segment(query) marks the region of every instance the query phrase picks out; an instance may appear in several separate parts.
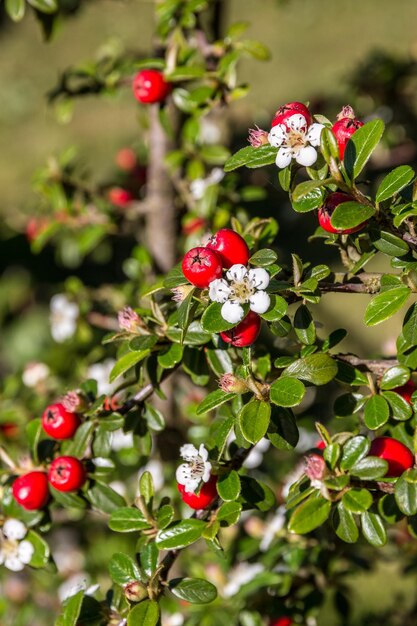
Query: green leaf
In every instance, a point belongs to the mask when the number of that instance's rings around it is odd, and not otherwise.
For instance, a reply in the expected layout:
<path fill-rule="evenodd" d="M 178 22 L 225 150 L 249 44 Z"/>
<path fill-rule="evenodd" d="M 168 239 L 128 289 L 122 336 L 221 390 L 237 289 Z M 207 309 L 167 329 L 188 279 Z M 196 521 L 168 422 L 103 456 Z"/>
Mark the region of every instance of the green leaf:
<path fill-rule="evenodd" d="M 367 427 L 372 430 L 376 430 L 386 423 L 389 417 L 389 406 L 387 401 L 381 396 L 377 395 L 373 395 L 366 402 L 364 410 L 364 420 Z"/>
<path fill-rule="evenodd" d="M 129 352 L 122 356 L 116 363 L 110 373 L 109 380 L 110 383 L 133 367 L 150 354 L 150 350 L 148 348 L 147 350 L 135 351 Z"/>
<path fill-rule="evenodd" d="M 150 429 L 156 432 L 159 432 L 165 429 L 165 422 L 164 417 L 161 412 L 150 404 L 145 402 L 145 410 L 142 416 L 145 418 Z"/>
<path fill-rule="evenodd" d="M 32 530 L 29 530 L 25 538 L 28 541 L 32 544 L 34 548 L 34 552 L 30 561 L 30 566 L 36 568 L 41 568 L 45 567 L 48 562 L 50 554 L 49 544 L 37 533 Z"/>
<path fill-rule="evenodd" d="M 145 519 L 143 515 L 139 509 L 131 507 L 121 507 L 112 511 L 109 523 L 109 528 L 114 531 L 119 532 L 133 532 L 140 531 L 146 528 L 149 528 L 149 524 Z"/>
<path fill-rule="evenodd" d="M 305 534 L 310 532 L 324 523 L 328 519 L 332 504 L 321 496 L 315 497 L 314 495 L 304 502 L 292 513 L 288 527 L 289 531 L 298 534 Z"/>
<path fill-rule="evenodd" d="M 241 486 L 239 475 L 236 470 L 232 470 L 226 474 L 219 477 L 217 484 L 217 490 L 219 495 L 225 502 L 234 501 L 239 497 Z"/>
<path fill-rule="evenodd" d="M 261 61 L 265 61 L 270 59 L 271 54 L 268 48 L 262 43 L 258 41 L 254 40 L 243 40 L 239 42 L 238 46 L 254 58 Z"/>
<path fill-rule="evenodd" d="M 372 242 L 375 248 L 386 255 L 394 257 L 399 257 L 403 256 L 409 252 L 408 244 L 400 238 L 390 232 L 384 231 L 378 231 L 372 230 L 370 233 Z"/>
<path fill-rule="evenodd" d="M 272 445 L 278 449 L 291 450 L 297 445 L 299 437 L 299 433 L 295 419 L 291 411 L 287 409 L 271 406 L 271 418 L 268 430 L 267 437 L 271 441 Z"/>
<path fill-rule="evenodd" d="M 5 0 L 5 7 L 6 11 L 9 16 L 13 21 L 18 22 L 22 20 L 25 14 L 25 10 L 26 6 L 25 0 Z"/>
<path fill-rule="evenodd" d="M 204 331 L 211 333 L 219 333 L 232 328 L 236 326 L 236 324 L 232 324 L 225 321 L 221 314 L 222 304 L 216 302 L 212 302 L 207 308 L 204 312 L 201 318 L 201 324 Z M 244 308 L 248 309 L 248 305 L 244 305 Z"/>
<path fill-rule="evenodd" d="M 181 345 L 176 343 L 172 343 L 162 352 L 158 353 L 158 363 L 162 368 L 167 369 L 171 369 L 182 360 L 184 347 Z"/>
<path fill-rule="evenodd" d="M 200 147 L 199 151 L 200 155 L 205 162 L 211 165 L 223 165 L 230 155 L 230 151 L 225 147 L 221 145 L 213 145 L 205 144 Z"/>
<path fill-rule="evenodd" d="M 353 465 L 350 469 L 351 474 L 363 480 L 374 480 L 383 477 L 387 473 L 388 467 L 387 461 L 378 457 L 369 456 L 362 459 Z"/>
<path fill-rule="evenodd" d="M 414 346 L 417 345 L 417 303 L 413 303 L 407 311 L 404 318 L 402 332 L 405 339 L 410 346 Z"/>
<path fill-rule="evenodd" d="M 148 471 L 144 471 L 140 477 L 139 482 L 139 492 L 148 506 L 154 496 L 154 487 L 153 483 L 152 474 Z"/>
<path fill-rule="evenodd" d="M 395 498 L 393 494 L 386 494 L 379 500 L 378 505 L 378 510 L 383 519 L 392 524 L 393 524 L 399 521 L 404 517 L 397 505 Z"/>
<path fill-rule="evenodd" d="M 337 374 L 338 369 L 335 361 L 328 354 L 318 353 L 299 359 L 295 361 L 285 369 L 282 375 L 296 377 L 318 386 L 326 384 L 332 380 Z"/>
<path fill-rule="evenodd" d="M 206 604 L 211 602 L 217 598 L 217 590 L 215 586 L 206 580 L 197 578 L 180 578 L 178 579 L 171 579 L 169 582 L 169 589 L 175 596 L 181 599 L 194 604 Z"/>
<path fill-rule="evenodd" d="M 307 345 L 311 345 L 314 344 L 316 337 L 316 330 L 314 321 L 310 311 L 306 305 L 301 304 L 296 311 L 293 324 L 294 330 L 300 342 Z"/>
<path fill-rule="evenodd" d="M 379 142 L 384 132 L 384 124 L 382 120 L 376 119 L 364 124 L 364 126 L 356 130 L 348 142 L 346 146 L 344 157 L 344 162 L 346 170 L 350 178 L 355 179 L 365 166 L 373 151 Z"/>
<path fill-rule="evenodd" d="M 28 3 L 34 8 L 38 10 L 43 13 L 54 13 L 58 10 L 58 5 L 56 0 L 28 0 Z"/>
<path fill-rule="evenodd" d="M 367 455 L 370 448 L 370 441 L 366 437 L 359 435 L 350 439 L 344 444 L 342 454 L 340 466 L 342 470 L 350 470 L 353 466 Z"/>
<path fill-rule="evenodd" d="M 284 298 L 278 295 L 271 294 L 271 304 L 269 308 L 265 313 L 260 316 L 267 321 L 276 321 L 281 320 L 286 313 L 288 309 L 288 305 Z"/>
<path fill-rule="evenodd" d="M 154 573 L 158 566 L 159 552 L 154 542 L 150 542 L 141 548 L 140 555 L 140 560 L 141 566 L 146 576 L 150 577 Z"/>
<path fill-rule="evenodd" d="M 408 516 L 416 515 L 417 511 L 417 483 L 413 480 L 412 482 L 408 480 L 409 476 L 413 476 L 416 471 L 412 469 L 407 471 L 397 479 L 395 486 L 395 500 L 401 512 Z"/>
<path fill-rule="evenodd" d="M 235 524 L 239 520 L 242 508 L 242 505 L 238 502 L 224 502 L 218 510 L 216 515 L 216 519 L 220 522 L 221 526 L 230 526 Z"/>
<path fill-rule="evenodd" d="M 400 421 L 404 421 L 410 419 L 413 413 L 412 408 L 408 402 L 399 394 L 392 391 L 387 391 L 382 393 L 383 397 L 387 400 L 391 408 L 392 414 L 393 419 Z"/>
<path fill-rule="evenodd" d="M 323 451 L 323 457 L 332 470 L 334 469 L 340 456 L 341 452 L 341 448 L 339 444 L 335 443 L 328 443 Z"/>
<path fill-rule="evenodd" d="M 203 345 L 211 341 L 211 334 L 204 332 L 199 321 L 193 321 L 190 325 L 183 337 L 183 331 L 176 327 L 170 327 L 167 331 L 167 338 L 174 342 L 179 343 L 186 345 Z"/>
<path fill-rule="evenodd" d="M 193 519 L 188 519 L 177 522 L 175 522 L 167 528 L 159 531 L 156 537 L 156 544 L 160 550 L 170 550 L 183 548 L 193 543 L 199 539 L 206 525 L 204 521 Z"/>
<path fill-rule="evenodd" d="M 166 276 L 163 282 L 164 288 L 171 289 L 180 285 L 189 284 L 183 273 L 181 263 L 179 263 L 170 270 Z"/>
<path fill-rule="evenodd" d="M 84 596 L 84 591 L 78 591 L 77 593 L 71 596 L 64 602 L 63 609 L 61 613 L 55 623 L 55 626 L 77 626 L 78 621 Z"/>
<path fill-rule="evenodd" d="M 331 217 L 331 224 L 334 228 L 341 229 L 348 229 L 353 228 L 364 222 L 374 215 L 376 211 L 374 207 L 362 204 L 352 201 L 348 201 L 340 204 L 336 207 Z"/>
<path fill-rule="evenodd" d="M 102 483 L 97 482 L 88 490 L 86 494 L 94 509 L 106 513 L 110 514 L 117 509 L 125 506 L 126 504 L 124 498 L 107 485 Z"/>
<path fill-rule="evenodd" d="M 78 428 L 72 441 L 67 441 L 62 444 L 62 452 L 66 455 L 82 458 L 85 454 L 91 442 L 96 426 L 92 421 L 82 423 Z"/>
<path fill-rule="evenodd" d="M 167 527 L 171 522 L 174 516 L 174 510 L 172 506 L 168 504 L 161 506 L 156 515 L 158 529 L 162 529 Z"/>
<path fill-rule="evenodd" d="M 320 207 L 323 203 L 324 197 L 324 191 L 320 188 L 315 188 L 310 191 L 297 200 L 292 197 L 292 206 L 295 211 L 299 213 L 304 213 L 309 212 Z"/>
<path fill-rule="evenodd" d="M 257 400 L 253 400 L 247 404 L 244 405 L 238 416 L 238 420 L 242 433 L 246 440 L 255 445 L 266 433 L 269 425 L 271 410 L 269 403 Z"/>
<path fill-rule="evenodd" d="M 241 497 L 243 502 L 250 506 L 248 508 L 255 508 L 261 511 L 268 511 L 274 506 L 276 506 L 276 499 L 273 491 L 266 485 L 260 481 L 248 476 L 241 476 Z"/>
<path fill-rule="evenodd" d="M 372 545 L 376 547 L 381 547 L 385 544 L 387 539 L 386 535 L 386 531 L 381 517 L 377 514 L 367 511 L 361 514 L 361 519 L 362 533 L 366 540 Z"/>
<path fill-rule="evenodd" d="M 220 389 L 214 391 L 207 395 L 204 399 L 199 405 L 196 411 L 196 415 L 201 415 L 205 414 L 235 397 L 236 394 L 232 393 L 227 393 Z"/>
<path fill-rule="evenodd" d="M 376 202 L 382 202 L 390 198 L 395 195 L 410 183 L 414 177 L 414 172 L 412 168 L 406 165 L 403 165 L 396 168 L 385 176 L 378 188 L 376 195 Z"/>
<path fill-rule="evenodd" d="M 409 369 L 402 365 L 395 365 L 385 371 L 380 381 L 379 385 L 381 389 L 386 390 L 390 390 L 404 385 L 408 381 L 410 377 L 410 373 Z"/>
<path fill-rule="evenodd" d="M 159 606 L 156 601 L 148 600 L 144 600 L 135 606 L 129 613 L 127 619 L 127 626 L 157 626 L 159 622 Z"/>
<path fill-rule="evenodd" d="M 72 508 L 79 509 L 84 509 L 87 505 L 86 501 L 75 493 L 65 492 L 60 491 L 55 489 L 49 484 L 49 490 L 55 501 L 60 504 L 64 507 L 68 509 Z"/>
<path fill-rule="evenodd" d="M 229 172 L 243 166 L 246 166 L 250 168 L 254 168 L 261 167 L 275 163 L 277 153 L 277 149 L 269 145 L 265 145 L 260 147 L 255 148 L 251 146 L 248 146 L 240 150 L 229 158 L 224 165 L 225 172 Z"/>
<path fill-rule="evenodd" d="M 342 503 L 345 508 L 353 513 L 358 514 L 362 513 L 369 509 L 373 502 L 372 494 L 366 489 L 351 489 L 345 493 L 342 498 Z"/>
<path fill-rule="evenodd" d="M 359 386 L 368 385 L 369 382 L 365 374 L 358 369 L 346 362 L 337 360 L 337 365 L 338 371 L 335 378 L 339 381 L 345 383 L 349 384 L 351 386 Z"/>
<path fill-rule="evenodd" d="M 219 377 L 226 373 L 233 373 L 233 363 L 228 350 L 226 349 L 208 349 L 208 347 L 205 351 L 205 355 L 208 363 L 211 368 L 215 374 Z"/>
<path fill-rule="evenodd" d="M 342 502 L 339 502 L 333 523 L 337 536 L 347 543 L 356 543 L 359 537 L 359 532 L 352 512 L 344 507 Z"/>
<path fill-rule="evenodd" d="M 270 392 L 270 400 L 275 404 L 282 407 L 291 407 L 299 405 L 303 398 L 305 393 L 305 386 L 300 380 L 287 376 L 278 379 L 271 385 Z"/>
<path fill-rule="evenodd" d="M 309 180 L 301 183 L 297 185 L 292 193 L 292 200 L 297 202 L 316 189 L 327 185 L 334 184 L 336 181 L 332 178 L 328 178 L 321 180 Z"/>
<path fill-rule="evenodd" d="M 404 305 L 410 294 L 410 290 L 404 286 L 398 286 L 400 287 L 395 287 L 385 292 L 380 293 L 371 299 L 365 311 L 365 324 L 369 326 L 373 326 L 382 322 L 391 317 Z"/>
<path fill-rule="evenodd" d="M 112 555 L 108 566 L 110 575 L 113 582 L 120 585 L 124 585 L 130 582 L 137 580 L 142 581 L 142 575 L 136 562 L 129 556 L 123 553 L 116 553 Z"/>
<path fill-rule="evenodd" d="M 277 254 L 273 250 L 269 249 L 260 249 L 250 257 L 249 262 L 253 265 L 260 267 L 266 267 L 274 263 L 277 259 Z"/>

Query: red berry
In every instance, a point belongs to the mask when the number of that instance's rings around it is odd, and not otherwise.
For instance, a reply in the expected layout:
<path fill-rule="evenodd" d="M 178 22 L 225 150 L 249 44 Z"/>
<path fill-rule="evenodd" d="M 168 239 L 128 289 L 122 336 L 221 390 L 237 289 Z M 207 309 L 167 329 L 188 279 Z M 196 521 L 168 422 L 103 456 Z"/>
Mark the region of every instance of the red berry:
<path fill-rule="evenodd" d="M 212 504 L 217 497 L 217 491 L 216 487 L 217 481 L 217 476 L 212 475 L 207 483 L 204 482 L 198 494 L 187 492 L 185 485 L 179 484 L 177 486 L 183 500 L 187 505 L 196 510 L 205 508 Z"/>
<path fill-rule="evenodd" d="M 119 187 L 114 187 L 109 189 L 107 193 L 107 197 L 112 204 L 120 208 L 125 208 L 129 206 L 132 202 L 134 198 L 133 194 L 129 191 L 123 188 Z"/>
<path fill-rule="evenodd" d="M 249 311 L 245 318 L 235 327 L 229 330 L 220 333 L 221 338 L 226 342 L 236 347 L 245 347 L 249 346 L 255 342 L 260 332 L 261 324 L 261 317 L 252 311 Z"/>
<path fill-rule="evenodd" d="M 190 235 L 197 231 L 202 230 L 206 225 L 206 219 L 199 217 L 196 217 L 189 219 L 184 223 L 182 227 L 182 231 L 184 235 Z"/>
<path fill-rule="evenodd" d="M 240 264 L 247 265 L 250 256 L 250 252 L 247 244 L 241 235 L 230 229 L 224 228 L 226 229 L 221 229 L 211 237 L 206 247 L 216 252 L 219 256 L 221 260 L 223 268 L 227 269 L 236 264 Z"/>
<path fill-rule="evenodd" d="M 314 447 L 317 449 L 322 450 L 323 450 L 327 447 L 325 442 L 321 439 L 318 439 Z"/>
<path fill-rule="evenodd" d="M 49 498 L 48 483 L 46 473 L 39 471 L 33 471 L 19 477 L 13 482 L 12 489 L 13 498 L 26 510 L 35 510 L 43 508 L 46 504 Z"/>
<path fill-rule="evenodd" d="M 276 112 L 271 124 L 271 128 L 279 124 L 285 124 L 287 119 L 293 115 L 298 114 L 303 115 L 306 120 L 307 126 L 310 126 L 313 120 L 312 116 L 309 110 L 303 103 L 297 102 L 292 102 L 284 105 L 279 108 Z"/>
<path fill-rule="evenodd" d="M 79 416 L 75 413 L 67 411 L 61 403 L 55 403 L 47 407 L 43 413 L 42 418 L 42 426 L 45 432 L 54 439 L 63 440 L 72 438 L 81 422 Z"/>
<path fill-rule="evenodd" d="M 336 138 L 339 150 L 340 159 L 343 160 L 346 146 L 351 136 L 355 133 L 357 129 L 364 125 L 361 121 L 354 117 L 344 117 L 335 122 L 335 123 L 332 127 L 332 131 Z"/>
<path fill-rule="evenodd" d="M 378 457 L 384 459 L 388 462 L 388 470 L 386 475 L 389 477 L 398 477 L 406 470 L 414 466 L 414 457 L 409 448 L 399 441 L 390 437 L 378 437 L 373 440 L 370 448 L 369 455 Z"/>
<path fill-rule="evenodd" d="M 195 286 L 201 289 L 207 288 L 212 281 L 222 276 L 222 266 L 220 258 L 218 254 L 212 250 L 202 247 L 196 247 L 188 251 L 185 255 L 182 262 L 182 271 L 189 282 Z"/>
<path fill-rule="evenodd" d="M 410 380 L 402 386 L 393 389 L 393 391 L 397 393 L 403 397 L 410 405 L 411 403 L 411 397 L 414 392 L 417 388 L 417 385 L 411 380 Z"/>
<path fill-rule="evenodd" d="M 293 622 L 291 618 L 287 616 L 283 616 L 272 620 L 270 626 L 292 626 Z"/>
<path fill-rule="evenodd" d="M 332 226 L 331 219 L 333 213 L 335 209 L 339 204 L 351 201 L 354 201 L 354 198 L 342 192 L 335 192 L 328 195 L 322 207 L 319 208 L 318 213 L 318 218 L 320 226 L 326 231 L 330 233 L 343 234 L 352 234 L 362 229 L 367 224 L 367 220 L 353 228 L 347 229 L 337 229 Z"/>
<path fill-rule="evenodd" d="M 133 92 L 136 99 L 143 104 L 148 104 L 162 102 L 168 96 L 171 91 L 171 84 L 165 80 L 163 74 L 159 70 L 153 69 L 145 69 L 138 72 L 135 77 L 132 84 Z"/>
<path fill-rule="evenodd" d="M 56 489 L 63 492 L 75 491 L 81 488 L 86 480 L 86 472 L 83 463 L 77 458 L 70 456 L 63 456 L 55 459 L 51 464 L 48 471 L 48 479 L 51 485 Z"/>
<path fill-rule="evenodd" d="M 127 172 L 131 172 L 135 167 L 137 163 L 137 159 L 135 151 L 131 148 L 126 147 L 119 150 L 116 155 L 115 160 L 119 168 Z"/>

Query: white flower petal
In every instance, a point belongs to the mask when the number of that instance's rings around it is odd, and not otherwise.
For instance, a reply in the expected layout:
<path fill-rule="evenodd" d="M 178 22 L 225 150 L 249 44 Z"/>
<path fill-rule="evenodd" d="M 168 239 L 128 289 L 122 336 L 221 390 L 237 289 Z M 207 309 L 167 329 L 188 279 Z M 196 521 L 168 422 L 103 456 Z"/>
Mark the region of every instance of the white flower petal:
<path fill-rule="evenodd" d="M 191 473 L 190 466 L 187 464 L 181 464 L 176 470 L 176 479 L 179 484 L 184 485 L 191 479 Z"/>
<path fill-rule="evenodd" d="M 229 286 L 224 279 L 214 279 L 209 285 L 209 297 L 211 301 L 222 303 L 226 302 L 229 296 L 231 291 Z"/>
<path fill-rule="evenodd" d="M 199 455 L 197 448 L 192 444 L 184 444 L 180 449 L 180 455 L 184 460 L 188 461 L 192 461 L 198 457 Z"/>
<path fill-rule="evenodd" d="M 226 276 L 229 281 L 240 282 L 246 278 L 248 271 L 245 265 L 241 264 L 235 264 L 230 267 L 231 268 L 227 271 Z"/>
<path fill-rule="evenodd" d="M 201 478 L 202 478 L 203 482 L 207 483 L 209 480 L 210 479 L 212 466 L 210 462 L 206 462 L 204 465 L 204 472 Z"/>
<path fill-rule="evenodd" d="M 8 556 L 7 556 L 4 562 L 5 567 L 12 571 L 20 571 L 24 569 L 24 565 L 17 555 L 10 555 Z"/>
<path fill-rule="evenodd" d="M 34 547 L 32 543 L 26 540 L 25 540 L 21 542 L 20 543 L 18 549 L 18 557 L 22 563 L 27 564 L 30 562 L 34 553 Z"/>
<path fill-rule="evenodd" d="M 221 314 L 224 320 L 232 324 L 236 324 L 242 320 L 244 316 L 244 309 L 240 304 L 228 301 L 223 304 L 221 310 Z"/>
<path fill-rule="evenodd" d="M 290 164 L 292 159 L 293 153 L 291 149 L 282 147 L 280 149 L 277 154 L 276 161 L 276 165 L 281 169 L 285 168 L 286 167 Z"/>
<path fill-rule="evenodd" d="M 253 286 L 257 289 L 263 290 L 269 285 L 270 279 L 269 273 L 265 269 L 261 268 L 257 268 L 249 270 L 248 275 L 249 280 Z"/>
<path fill-rule="evenodd" d="M 280 124 L 272 128 L 268 135 L 268 140 L 270 144 L 274 147 L 280 147 L 284 142 L 286 140 L 287 134 L 285 127 Z"/>
<path fill-rule="evenodd" d="M 314 123 L 309 127 L 307 135 L 307 138 L 311 145 L 316 147 L 320 145 L 320 139 L 322 131 L 324 127 L 324 124 Z"/>
<path fill-rule="evenodd" d="M 27 533 L 27 529 L 25 525 L 19 520 L 12 518 L 7 519 L 3 526 L 3 534 L 9 539 L 14 540 L 18 540 L 23 539 Z"/>
<path fill-rule="evenodd" d="M 198 452 L 199 455 L 203 461 L 207 461 L 208 457 L 208 452 L 204 445 L 205 444 L 200 444 L 200 446 Z"/>
<path fill-rule="evenodd" d="M 62 313 L 66 312 L 69 301 L 65 294 L 56 294 L 51 298 L 50 303 L 50 308 L 52 312 Z"/>
<path fill-rule="evenodd" d="M 312 165 L 316 162 L 317 158 L 317 153 L 315 149 L 311 146 L 308 146 L 301 148 L 295 158 L 298 163 L 303 166 L 308 167 Z"/>
<path fill-rule="evenodd" d="M 297 131 L 305 130 L 307 130 L 307 121 L 305 117 L 303 115 L 299 114 L 295 114 L 287 118 L 286 122 L 290 129 Z"/>
<path fill-rule="evenodd" d="M 270 305 L 270 296 L 264 291 L 257 291 L 254 295 L 250 297 L 249 301 L 251 310 L 256 313 L 261 314 L 265 313 L 268 309 Z"/>

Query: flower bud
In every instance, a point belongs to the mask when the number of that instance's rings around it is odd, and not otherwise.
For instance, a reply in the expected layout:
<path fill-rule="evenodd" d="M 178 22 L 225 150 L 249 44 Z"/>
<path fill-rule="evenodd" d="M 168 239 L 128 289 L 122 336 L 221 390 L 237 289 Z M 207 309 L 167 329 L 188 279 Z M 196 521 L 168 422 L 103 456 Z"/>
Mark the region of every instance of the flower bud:
<path fill-rule="evenodd" d="M 145 585 L 138 581 L 134 581 L 127 584 L 124 588 L 125 597 L 132 602 L 140 602 L 148 597 L 148 592 Z"/>
<path fill-rule="evenodd" d="M 71 390 L 65 395 L 62 400 L 62 404 L 66 410 L 72 413 L 82 412 L 81 411 L 86 408 L 86 404 L 84 399 L 82 395 L 79 391 Z"/>
<path fill-rule="evenodd" d="M 246 381 L 238 377 L 231 373 L 226 373 L 221 376 L 219 380 L 219 388 L 227 393 L 235 393 L 240 394 L 244 393 L 249 390 Z"/>
<path fill-rule="evenodd" d="M 138 315 L 131 307 L 127 306 L 118 313 L 118 321 L 120 329 L 132 333 L 136 332 L 138 327 L 140 324 L 140 319 Z"/>
<path fill-rule="evenodd" d="M 353 108 L 349 105 L 345 105 L 337 115 L 336 118 L 338 120 L 345 119 L 343 118 L 355 119 L 355 114 Z"/>
<path fill-rule="evenodd" d="M 269 144 L 268 136 L 268 132 L 261 129 L 256 125 L 256 129 L 249 129 L 248 141 L 252 147 L 259 147 L 263 145 Z"/>
<path fill-rule="evenodd" d="M 172 298 L 175 302 L 180 303 L 184 301 L 187 297 L 192 289 L 194 288 L 193 285 L 187 284 L 183 284 L 185 285 L 180 285 L 171 289 L 171 291 L 173 294 Z"/>
<path fill-rule="evenodd" d="M 316 483 L 322 481 L 326 474 L 327 470 L 325 462 L 322 456 L 314 453 L 305 457 L 305 473 L 312 482 L 314 487 Z"/>

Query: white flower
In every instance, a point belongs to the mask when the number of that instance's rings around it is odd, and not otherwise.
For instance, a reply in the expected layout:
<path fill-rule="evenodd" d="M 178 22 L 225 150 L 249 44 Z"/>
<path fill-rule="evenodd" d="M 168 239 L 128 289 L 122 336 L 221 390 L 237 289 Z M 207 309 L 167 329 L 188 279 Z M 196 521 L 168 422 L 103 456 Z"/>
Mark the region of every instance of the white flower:
<path fill-rule="evenodd" d="M 286 519 L 285 515 L 286 511 L 285 506 L 281 505 L 276 511 L 272 518 L 267 522 L 263 533 L 263 537 L 260 544 L 260 551 L 266 552 L 270 546 L 276 534 L 284 527 Z"/>
<path fill-rule="evenodd" d="M 212 466 L 208 460 L 208 452 L 203 444 L 201 444 L 198 451 L 193 444 L 184 444 L 180 450 L 180 455 L 187 462 L 180 465 L 176 471 L 176 479 L 178 483 L 185 486 L 188 493 L 195 493 L 201 481 L 208 482 L 210 478 L 210 474 Z"/>
<path fill-rule="evenodd" d="M 317 152 L 315 148 L 320 145 L 320 136 L 324 125 L 316 123 L 308 126 L 304 116 L 299 114 L 294 114 L 286 120 L 286 124 L 279 124 L 273 127 L 268 136 L 269 141 L 272 146 L 279 148 L 276 160 L 276 165 L 280 168 L 284 168 L 288 166 L 293 158 L 301 165 L 308 167 L 314 164 L 317 159 Z"/>
<path fill-rule="evenodd" d="M 97 381 L 97 389 L 98 395 L 111 395 L 116 388 L 118 383 L 109 383 L 109 376 L 115 364 L 115 359 L 108 358 L 102 362 L 94 364 L 89 367 L 87 371 L 87 377 L 93 379 Z"/>
<path fill-rule="evenodd" d="M 74 595 L 80 591 L 84 591 L 85 595 L 92 595 L 98 590 L 99 586 L 98 584 L 92 585 L 89 586 L 89 579 L 88 574 L 81 572 L 71 576 L 63 583 L 62 583 L 58 589 L 58 595 L 61 602 L 63 602 L 68 598 Z"/>
<path fill-rule="evenodd" d="M 190 191 L 192 195 L 195 200 L 199 200 L 203 198 L 206 190 L 210 186 L 219 183 L 223 179 L 225 175 L 224 171 L 220 168 L 214 168 L 209 175 L 209 176 L 204 179 L 200 178 L 193 180 L 190 185 Z"/>
<path fill-rule="evenodd" d="M 76 323 L 79 313 L 79 308 L 77 304 L 69 300 L 65 294 L 55 294 L 50 301 L 50 318 L 49 316 L 52 337 L 56 342 L 61 343 L 73 336 L 76 329 Z"/>
<path fill-rule="evenodd" d="M 268 309 L 270 305 L 270 297 L 264 290 L 269 284 L 270 277 L 267 271 L 262 268 L 250 269 L 249 271 L 243 264 L 235 264 L 226 272 L 226 279 L 216 279 L 209 284 L 209 298 L 213 301 L 223 304 L 221 311 L 221 315 L 227 322 L 235 324 L 241 321 L 244 316 L 243 304 L 249 303 L 249 308 L 254 312 L 260 314 L 265 313 Z"/>
<path fill-rule="evenodd" d="M 265 569 L 261 563 L 240 563 L 228 573 L 228 582 L 224 587 L 222 593 L 223 597 L 228 598 L 234 596 L 240 589 L 244 585 L 250 582 Z"/>
<path fill-rule="evenodd" d="M 40 383 L 45 381 L 48 377 L 50 373 L 49 367 L 45 364 L 40 362 L 31 362 L 26 365 L 24 370 L 22 374 L 22 380 L 25 385 L 32 388 L 37 386 Z"/>
<path fill-rule="evenodd" d="M 8 518 L 3 526 L 0 539 L 0 564 L 4 564 L 7 569 L 14 571 L 20 571 L 31 561 L 34 551 L 34 547 L 32 543 L 26 540 L 20 541 L 27 535 L 27 528 L 21 521 L 13 518 Z"/>

